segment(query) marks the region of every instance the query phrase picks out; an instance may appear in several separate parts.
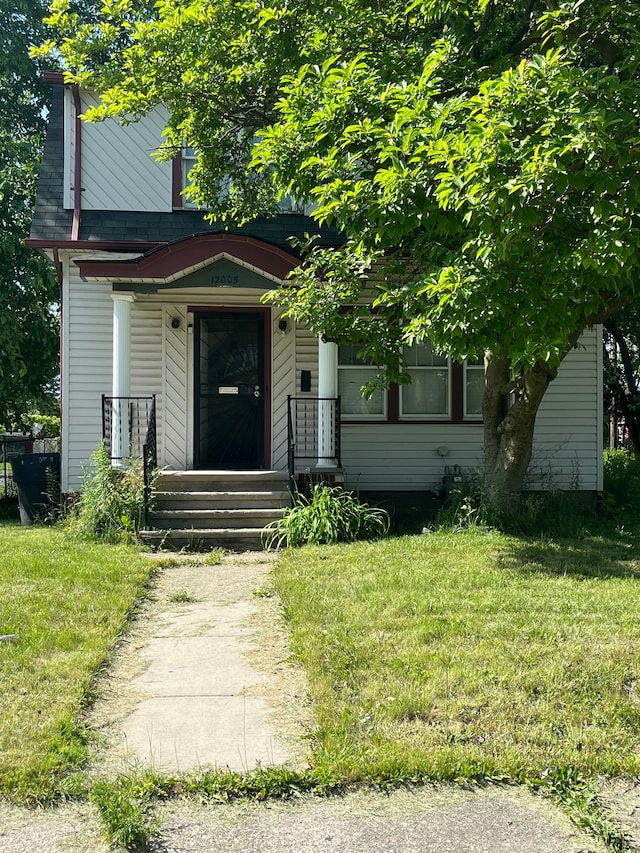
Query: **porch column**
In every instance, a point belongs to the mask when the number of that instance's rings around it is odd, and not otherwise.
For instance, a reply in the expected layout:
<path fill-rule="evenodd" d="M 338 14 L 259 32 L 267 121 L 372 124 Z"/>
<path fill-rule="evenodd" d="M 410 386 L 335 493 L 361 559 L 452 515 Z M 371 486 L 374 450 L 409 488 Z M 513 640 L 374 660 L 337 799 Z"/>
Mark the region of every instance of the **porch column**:
<path fill-rule="evenodd" d="M 338 347 L 336 343 L 326 342 L 319 338 L 318 345 L 318 395 L 320 399 L 318 411 L 318 466 L 327 467 L 337 467 L 335 440 L 335 415 L 336 411 L 333 399 L 338 396 Z M 326 400 L 321 398 L 332 398 Z"/>
<path fill-rule="evenodd" d="M 112 389 L 113 403 L 111 427 L 111 456 L 116 465 L 125 465 L 131 455 L 129 435 L 129 416 L 128 401 L 116 398 L 127 398 L 130 393 L 130 348 L 131 304 L 134 299 L 134 294 L 113 294 L 113 345 L 112 368 Z"/>

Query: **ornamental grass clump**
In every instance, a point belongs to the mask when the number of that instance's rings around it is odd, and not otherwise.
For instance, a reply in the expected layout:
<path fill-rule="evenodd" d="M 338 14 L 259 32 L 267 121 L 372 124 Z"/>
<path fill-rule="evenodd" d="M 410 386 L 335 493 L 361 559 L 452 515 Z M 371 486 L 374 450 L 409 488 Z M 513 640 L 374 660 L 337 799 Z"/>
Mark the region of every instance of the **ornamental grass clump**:
<path fill-rule="evenodd" d="M 360 540 L 373 540 L 381 538 L 389 532 L 390 516 L 384 509 L 360 502 L 354 494 L 341 488 L 321 484 L 314 486 L 310 497 L 297 493 L 292 507 L 285 509 L 283 517 L 267 525 L 263 532 L 263 545 L 268 550 L 310 544 L 330 544 Z"/>

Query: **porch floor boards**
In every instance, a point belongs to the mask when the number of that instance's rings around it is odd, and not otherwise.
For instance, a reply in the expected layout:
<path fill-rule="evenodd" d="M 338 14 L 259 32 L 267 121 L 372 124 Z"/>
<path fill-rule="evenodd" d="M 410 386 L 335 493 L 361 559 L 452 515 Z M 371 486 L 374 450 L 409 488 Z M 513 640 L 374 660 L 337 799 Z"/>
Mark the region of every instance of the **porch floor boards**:
<path fill-rule="evenodd" d="M 153 509 L 150 515 L 151 530 L 144 531 L 143 539 L 150 544 L 178 548 L 185 547 L 202 550 L 221 547 L 231 550 L 259 550 L 262 546 L 261 534 L 264 526 L 282 516 L 285 507 L 291 505 L 287 474 L 279 471 L 164 471 L 155 481 L 152 501 Z"/>

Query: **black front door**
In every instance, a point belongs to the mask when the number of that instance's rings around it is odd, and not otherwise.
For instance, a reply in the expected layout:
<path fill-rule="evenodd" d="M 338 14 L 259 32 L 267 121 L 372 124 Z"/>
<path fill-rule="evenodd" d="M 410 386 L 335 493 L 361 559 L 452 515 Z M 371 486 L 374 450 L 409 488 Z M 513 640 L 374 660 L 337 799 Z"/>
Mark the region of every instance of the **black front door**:
<path fill-rule="evenodd" d="M 217 311 L 195 314 L 195 467 L 210 469 L 261 469 L 264 465 L 265 403 L 264 316 L 262 312 Z"/>

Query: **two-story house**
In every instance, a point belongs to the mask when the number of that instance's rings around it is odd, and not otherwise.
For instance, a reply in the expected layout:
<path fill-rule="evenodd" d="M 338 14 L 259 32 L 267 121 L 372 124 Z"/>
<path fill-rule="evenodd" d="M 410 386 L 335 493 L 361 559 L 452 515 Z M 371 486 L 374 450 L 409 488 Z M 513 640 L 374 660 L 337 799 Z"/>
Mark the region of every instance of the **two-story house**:
<path fill-rule="evenodd" d="M 316 230 L 313 222 L 294 206 L 272 219 L 257 220 L 241 228 L 225 230 L 207 222 L 203 212 L 187 205 L 181 192 L 187 178 L 191 151 L 172 162 L 159 162 L 150 155 L 160 145 L 167 115 L 157 108 L 136 123 L 122 125 L 113 119 L 90 125 L 79 118 L 96 96 L 64 83 L 61 75 L 49 74 L 53 100 L 30 243 L 45 252 L 57 269 L 61 290 L 62 485 L 64 493 L 80 490 L 83 466 L 104 436 L 114 460 L 142 451 L 152 419 L 156 464 L 173 472 L 251 471 L 260 472 L 338 474 L 348 487 L 366 491 L 423 491 L 438 489 L 447 468 L 473 469 L 481 465 L 483 364 L 455 364 L 421 344 L 406 351 L 412 383 L 362 399 L 360 388 L 376 369 L 359 361 L 355 349 L 320 340 L 261 300 L 263 293 L 282 283 L 299 261 L 287 238 Z M 530 485 L 596 491 L 602 488 L 602 430 L 601 345 L 597 329 L 584 334 L 580 346 L 566 358 L 538 413 Z M 321 238 L 326 245 L 340 238 L 327 229 Z"/>

